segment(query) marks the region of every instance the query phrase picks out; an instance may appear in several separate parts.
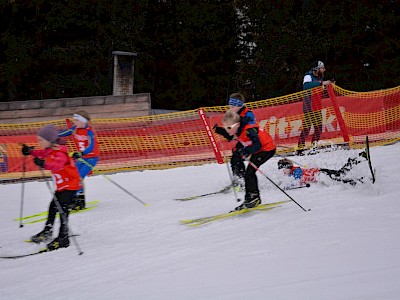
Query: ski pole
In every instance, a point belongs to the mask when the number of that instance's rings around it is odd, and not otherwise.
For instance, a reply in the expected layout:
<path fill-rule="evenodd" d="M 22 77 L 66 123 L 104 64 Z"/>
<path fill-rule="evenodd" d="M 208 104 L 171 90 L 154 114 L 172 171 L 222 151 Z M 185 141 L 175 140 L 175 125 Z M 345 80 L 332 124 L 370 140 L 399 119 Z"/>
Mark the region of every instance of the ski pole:
<path fill-rule="evenodd" d="M 76 238 L 76 235 L 74 235 L 68 224 L 68 220 L 66 218 L 66 214 L 63 209 L 55 193 L 54 194 L 53 193 L 49 183 L 46 179 L 45 181 L 49 192 L 53 194 L 53 197 L 54 202 L 59 212 L 59 215 L 62 220 L 67 227 L 67 230 L 68 234 L 71 238 L 78 252 L 78 255 L 82 255 L 84 253 L 81 249 Z M 43 177 L 45 177 L 44 170 L 42 167 L 40 169 Z"/>
<path fill-rule="evenodd" d="M 146 203 L 134 195 L 126 189 L 120 185 L 104 174 L 100 173 L 96 168 L 82 158 L 78 158 L 78 162 L 79 161 L 85 164 L 91 168 L 93 172 L 95 172 L 101 175 L 109 181 L 118 187 L 129 195 L 136 200 L 141 203 L 145 206 L 146 206 L 150 205 Z"/>
<path fill-rule="evenodd" d="M 22 222 L 23 216 L 24 197 L 25 182 L 26 168 L 26 157 L 24 154 L 23 162 L 23 166 L 22 164 L 23 169 L 22 174 L 22 181 L 21 192 L 20 209 L 20 221 L 19 228 L 22 228 L 23 226 Z"/>
<path fill-rule="evenodd" d="M 224 154 L 224 158 L 228 173 L 231 183 L 231 187 L 234 194 L 235 200 L 235 201 L 240 202 L 241 200 L 238 196 L 234 184 L 234 180 L 233 173 L 230 167 L 229 168 L 229 163 L 225 155 Z M 223 148 L 225 148 L 224 145 Z"/>
<path fill-rule="evenodd" d="M 308 182 L 307 184 L 299 186 L 288 188 L 284 189 L 287 190 L 291 190 L 305 188 L 309 188 L 310 186 L 310 185 Z"/>
<path fill-rule="evenodd" d="M 238 197 L 237 192 L 234 185 L 234 180 L 232 172 L 229 166 L 229 162 L 227 161 L 226 160 L 226 164 L 228 172 L 231 182 L 231 187 L 233 191 L 234 195 L 236 201 L 239 202 L 242 200 Z"/>
<path fill-rule="evenodd" d="M 306 210 L 297 202 L 281 188 L 272 180 L 263 172 L 252 162 L 248 159 L 243 156 L 243 159 L 247 161 L 254 169 L 260 173 L 274 185 L 281 191 L 291 200 L 295 203 L 304 211 L 310 211 L 311 209 Z"/>

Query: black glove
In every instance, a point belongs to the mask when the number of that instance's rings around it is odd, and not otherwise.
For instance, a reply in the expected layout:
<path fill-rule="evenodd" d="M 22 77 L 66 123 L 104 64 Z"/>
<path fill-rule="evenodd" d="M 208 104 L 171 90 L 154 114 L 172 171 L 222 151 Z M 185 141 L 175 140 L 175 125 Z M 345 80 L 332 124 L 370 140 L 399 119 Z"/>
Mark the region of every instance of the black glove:
<path fill-rule="evenodd" d="M 22 148 L 22 150 L 21 150 L 23 155 L 26 156 L 30 155 L 31 151 L 35 148 L 32 146 L 28 146 L 24 144 Z"/>
<path fill-rule="evenodd" d="M 75 152 L 72 154 L 72 158 L 77 159 L 81 158 L 82 157 L 82 153 L 80 152 Z"/>
<path fill-rule="evenodd" d="M 229 133 L 224 129 L 226 128 L 220 127 L 215 124 L 213 128 L 215 132 L 216 133 L 223 136 L 225 138 L 229 141 L 231 141 L 233 138 L 233 136 L 229 135 Z"/>
<path fill-rule="evenodd" d="M 216 126 L 218 125 L 216 123 L 213 128 L 216 133 L 220 135 L 224 135 L 226 131 L 223 127 Z"/>
<path fill-rule="evenodd" d="M 249 155 L 245 149 L 246 148 L 236 148 L 235 150 L 239 155 L 242 159 L 243 157 L 245 158 Z"/>
<path fill-rule="evenodd" d="M 44 168 L 45 161 L 42 159 L 35 157 L 34 159 L 34 163 L 41 168 Z"/>

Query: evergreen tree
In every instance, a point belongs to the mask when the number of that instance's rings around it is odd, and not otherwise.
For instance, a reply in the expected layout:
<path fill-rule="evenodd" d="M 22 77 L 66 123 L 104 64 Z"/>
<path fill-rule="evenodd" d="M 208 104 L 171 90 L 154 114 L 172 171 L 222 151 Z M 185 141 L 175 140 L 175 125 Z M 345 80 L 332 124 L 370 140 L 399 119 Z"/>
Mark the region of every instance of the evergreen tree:
<path fill-rule="evenodd" d="M 288 94 L 301 90 L 304 73 L 309 70 L 311 62 L 318 59 L 326 62 L 328 79 L 335 77 L 338 85 L 347 89 L 357 91 L 368 91 L 376 89 L 393 87 L 399 84 L 400 74 L 396 71 L 399 67 L 399 44 L 396 31 L 400 21 L 400 7 L 398 1 L 385 1 L 381 3 L 374 1 L 367 1 L 355 2 L 347 0 L 332 3 L 309 0 L 305 1 L 290 1 L 286 0 L 269 2 L 255 0 L 250 2 L 246 1 L 237 1 L 236 5 L 243 15 L 246 44 L 252 47 L 252 51 L 246 51 L 240 60 L 238 84 L 249 83 L 251 89 L 249 93 L 256 99 L 265 98 Z"/>
<path fill-rule="evenodd" d="M 334 77 L 338 85 L 349 90 L 364 91 L 393 87 L 399 85 L 400 77 L 398 70 L 400 66 L 398 32 L 400 20 L 400 1 L 377 1 L 367 0 L 359 2 L 344 0 L 332 3 L 313 0 L 248 1 L 244 0 L 191 0 L 187 1 L 179 0 L 89 0 L 83 1 L 5 0 L 0 3 L 0 101 L 104 95 L 112 94 L 112 50 L 136 52 L 134 93 L 150 92 L 154 108 L 185 109 L 226 104 L 227 95 L 236 91 L 244 92 L 249 100 L 263 99 L 292 93 L 301 90 L 303 76 L 313 60 L 319 59 L 326 63 L 328 79 Z"/>
<path fill-rule="evenodd" d="M 217 1 L 204 0 L 200 1 L 167 1 L 153 2 L 150 6 L 149 13 L 152 17 L 146 27 L 146 33 L 150 36 L 153 43 L 152 47 L 147 50 L 147 57 L 151 57 L 151 61 L 146 61 L 144 71 L 153 82 L 153 97 L 157 107 L 181 109 L 197 108 L 202 106 L 221 105 L 226 104 L 226 97 L 229 91 L 229 83 L 233 75 L 236 54 L 237 36 L 235 29 L 235 13 L 233 5 L 228 1 L 221 0 Z"/>

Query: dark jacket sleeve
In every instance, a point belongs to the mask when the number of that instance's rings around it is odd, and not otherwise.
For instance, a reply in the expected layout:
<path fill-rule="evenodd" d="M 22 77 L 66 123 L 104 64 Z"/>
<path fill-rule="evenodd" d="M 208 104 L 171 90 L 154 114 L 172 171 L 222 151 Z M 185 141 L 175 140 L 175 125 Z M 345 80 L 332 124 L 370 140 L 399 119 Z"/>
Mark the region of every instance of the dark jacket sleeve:
<path fill-rule="evenodd" d="M 73 126 L 72 128 L 60 131 L 59 130 L 58 136 L 60 137 L 64 137 L 69 136 L 73 134 L 75 129 L 76 129 L 76 126 Z"/>
<path fill-rule="evenodd" d="M 244 152 L 246 156 L 258 152 L 261 148 L 261 143 L 258 134 L 258 129 L 256 128 L 251 128 L 246 130 L 246 134 L 252 142 L 252 144 L 251 145 L 244 148 Z"/>

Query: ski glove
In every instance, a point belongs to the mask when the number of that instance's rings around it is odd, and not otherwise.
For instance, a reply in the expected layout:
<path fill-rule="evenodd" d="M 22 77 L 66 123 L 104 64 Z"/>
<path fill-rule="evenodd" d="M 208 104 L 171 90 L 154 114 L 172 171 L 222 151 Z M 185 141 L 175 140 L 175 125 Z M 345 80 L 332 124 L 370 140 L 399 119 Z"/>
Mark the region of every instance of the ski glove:
<path fill-rule="evenodd" d="M 243 157 L 246 158 L 250 155 L 249 154 L 246 150 L 246 148 L 236 148 L 236 150 L 240 157 L 243 158 Z"/>
<path fill-rule="evenodd" d="M 23 152 L 21 153 L 25 156 L 27 156 L 31 154 L 31 151 L 35 148 L 32 146 L 28 146 L 24 144 L 21 151 Z"/>
<path fill-rule="evenodd" d="M 81 158 L 82 157 L 82 153 L 80 152 L 73 152 L 71 156 L 72 158 L 77 159 Z"/>
<path fill-rule="evenodd" d="M 45 161 L 39 158 L 35 157 L 34 159 L 34 163 L 41 168 L 44 168 Z"/>
<path fill-rule="evenodd" d="M 216 133 L 223 136 L 225 138 L 229 141 L 231 141 L 234 137 L 228 134 L 228 132 L 222 127 L 220 127 L 215 124 L 213 128 L 215 133 Z"/>

